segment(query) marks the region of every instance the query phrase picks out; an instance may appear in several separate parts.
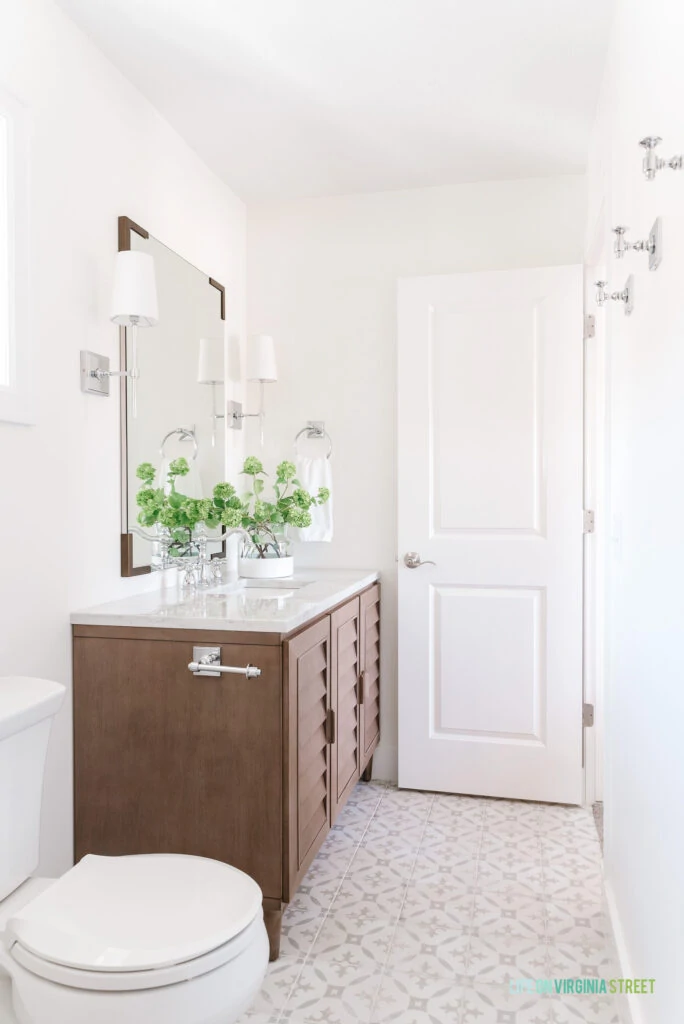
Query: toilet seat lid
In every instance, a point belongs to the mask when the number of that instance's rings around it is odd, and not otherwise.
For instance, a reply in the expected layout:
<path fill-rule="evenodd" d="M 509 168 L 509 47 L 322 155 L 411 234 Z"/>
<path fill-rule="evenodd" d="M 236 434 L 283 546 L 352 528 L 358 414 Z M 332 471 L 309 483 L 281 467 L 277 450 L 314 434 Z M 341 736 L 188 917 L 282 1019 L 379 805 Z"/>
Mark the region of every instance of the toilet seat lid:
<path fill-rule="evenodd" d="M 192 960 L 220 947 L 248 927 L 260 911 L 263 896 L 258 885 L 244 872 L 216 860 L 182 855 L 152 855 L 105 857 L 89 855 L 8 921 L 7 931 L 20 945 L 42 959 L 68 967 L 99 972 L 126 972 L 158 969 Z"/>

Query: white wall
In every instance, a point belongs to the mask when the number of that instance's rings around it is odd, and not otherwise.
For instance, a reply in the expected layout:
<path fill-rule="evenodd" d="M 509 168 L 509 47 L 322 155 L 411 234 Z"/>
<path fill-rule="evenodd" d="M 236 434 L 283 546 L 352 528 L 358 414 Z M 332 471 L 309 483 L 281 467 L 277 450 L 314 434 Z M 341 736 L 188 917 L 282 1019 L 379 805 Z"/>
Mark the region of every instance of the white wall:
<path fill-rule="evenodd" d="M 229 331 L 243 333 L 245 218 L 244 205 L 214 176 L 171 128 L 50 0 L 3 0 L 0 16 L 0 83 L 28 106 L 33 123 L 31 201 L 31 304 L 37 353 L 35 384 L 39 401 L 38 424 L 31 428 L 0 423 L 1 500 L 0 505 L 0 674 L 42 675 L 70 683 L 70 610 L 151 585 L 149 580 L 122 580 L 119 576 L 119 435 L 117 385 L 110 400 L 82 395 L 79 389 L 79 349 L 88 348 L 108 354 L 118 367 L 117 330 L 108 321 L 113 260 L 117 242 L 117 216 L 125 213 L 227 287 Z M 71 750 L 70 707 L 59 715 L 49 756 L 44 811 L 42 872 L 59 873 L 72 863 Z"/>
<path fill-rule="evenodd" d="M 310 419 L 323 419 L 334 443 L 335 539 L 331 544 L 298 545 L 298 565 L 376 567 L 382 571 L 384 592 L 383 629 L 383 739 L 375 760 L 375 775 L 396 778 L 396 563 L 395 522 L 396 280 L 404 276 L 575 263 L 582 262 L 586 183 L 580 176 L 442 187 L 300 201 L 250 207 L 248 226 L 248 331 L 273 333 L 278 349 L 280 380 L 267 388 L 266 455 L 269 460 L 291 456 L 293 435 Z M 249 450 L 256 450 L 253 433 Z"/>
<path fill-rule="evenodd" d="M 605 725 L 605 868 L 625 974 L 656 979 L 655 995 L 631 998 L 633 1024 L 655 1024 L 682 1019 L 681 977 L 684 960 L 684 860 L 682 734 L 684 715 L 684 647 L 682 643 L 684 558 L 682 527 L 684 520 L 684 404 L 681 399 L 684 376 L 684 172 L 662 171 L 651 184 L 642 177 L 639 139 L 648 134 L 663 135 L 662 155 L 684 151 L 684 123 L 682 119 L 684 6 L 671 0 L 623 0 L 617 5 L 611 48 L 589 166 L 590 200 L 589 241 L 604 209 L 606 225 L 630 224 L 630 238 L 644 238 L 657 214 L 664 217 L 664 260 L 658 272 L 648 273 L 645 254 L 632 254 L 619 263 L 608 257 L 612 287 L 621 287 L 630 270 L 636 275 L 636 308 L 629 320 L 617 308 L 596 312 L 607 321 L 609 435 L 608 604 L 609 625 Z"/>

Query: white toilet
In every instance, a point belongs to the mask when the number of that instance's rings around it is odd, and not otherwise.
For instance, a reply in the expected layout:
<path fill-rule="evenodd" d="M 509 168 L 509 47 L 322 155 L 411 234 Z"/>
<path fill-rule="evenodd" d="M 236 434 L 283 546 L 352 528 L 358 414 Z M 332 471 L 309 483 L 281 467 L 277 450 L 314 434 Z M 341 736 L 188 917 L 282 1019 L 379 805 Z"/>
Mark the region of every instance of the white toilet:
<path fill-rule="evenodd" d="M 13 1013 L 21 1024 L 232 1024 L 249 1007 L 261 985 L 267 967 L 269 950 L 259 887 L 248 875 L 226 864 L 204 858 L 166 854 L 119 857 L 88 856 L 58 880 L 30 879 L 38 861 L 40 811 L 44 765 L 52 719 L 61 705 L 65 690 L 57 683 L 36 679 L 13 677 L 0 679 L 0 982 L 4 971 L 10 978 Z"/>

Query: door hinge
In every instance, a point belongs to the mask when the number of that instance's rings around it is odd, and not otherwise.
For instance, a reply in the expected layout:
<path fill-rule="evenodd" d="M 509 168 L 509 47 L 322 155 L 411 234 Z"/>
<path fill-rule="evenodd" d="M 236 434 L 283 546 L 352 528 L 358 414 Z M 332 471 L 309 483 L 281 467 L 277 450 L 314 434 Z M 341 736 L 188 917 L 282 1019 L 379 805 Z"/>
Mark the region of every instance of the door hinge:
<path fill-rule="evenodd" d="M 593 534 L 595 531 L 595 514 L 593 510 L 587 510 L 585 509 L 583 513 L 583 534 Z"/>
<path fill-rule="evenodd" d="M 582 722 L 584 728 L 589 728 L 594 726 L 594 705 L 589 703 L 584 703 L 583 706 Z"/>
<path fill-rule="evenodd" d="M 590 339 L 595 337 L 596 325 L 596 319 L 594 314 L 584 314 L 584 339 Z"/>

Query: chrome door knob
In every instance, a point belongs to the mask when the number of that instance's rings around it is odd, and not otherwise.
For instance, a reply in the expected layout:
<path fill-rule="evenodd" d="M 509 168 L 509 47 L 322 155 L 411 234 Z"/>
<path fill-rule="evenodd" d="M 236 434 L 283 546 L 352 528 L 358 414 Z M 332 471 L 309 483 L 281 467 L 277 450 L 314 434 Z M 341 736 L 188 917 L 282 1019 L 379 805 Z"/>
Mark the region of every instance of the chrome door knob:
<path fill-rule="evenodd" d="M 437 565 L 433 560 L 422 560 L 418 552 L 407 552 L 404 557 L 404 563 L 407 568 L 414 569 L 427 564 Z"/>

